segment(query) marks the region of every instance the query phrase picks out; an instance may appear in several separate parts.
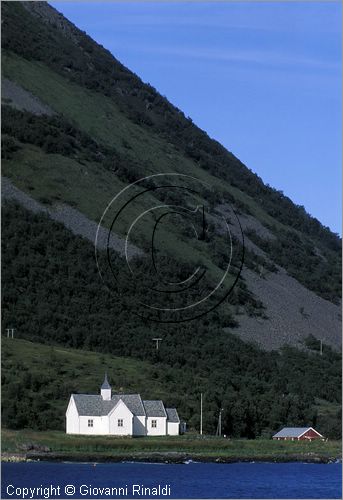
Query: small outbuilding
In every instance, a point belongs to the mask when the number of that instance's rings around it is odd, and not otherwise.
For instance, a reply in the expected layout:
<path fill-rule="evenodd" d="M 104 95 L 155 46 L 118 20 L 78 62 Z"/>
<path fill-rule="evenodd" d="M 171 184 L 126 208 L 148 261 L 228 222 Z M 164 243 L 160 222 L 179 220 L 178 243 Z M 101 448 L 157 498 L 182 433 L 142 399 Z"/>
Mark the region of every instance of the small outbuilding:
<path fill-rule="evenodd" d="M 317 431 L 311 427 L 285 427 L 277 433 L 271 437 L 275 440 L 306 440 L 311 441 L 315 439 L 324 439 L 324 437 Z"/>

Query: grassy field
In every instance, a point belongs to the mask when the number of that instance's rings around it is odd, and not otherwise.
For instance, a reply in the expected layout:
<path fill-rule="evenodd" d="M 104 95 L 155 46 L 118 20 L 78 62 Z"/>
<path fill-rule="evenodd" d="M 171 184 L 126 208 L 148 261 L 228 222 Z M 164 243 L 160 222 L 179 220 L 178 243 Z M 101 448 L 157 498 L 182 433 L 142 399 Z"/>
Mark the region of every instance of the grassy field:
<path fill-rule="evenodd" d="M 46 360 L 47 365 L 45 373 L 51 374 L 54 380 L 59 380 L 60 383 L 73 381 L 73 389 L 80 393 L 94 393 L 98 392 L 106 370 L 114 390 L 122 389 L 129 393 L 139 392 L 143 395 L 160 399 L 168 398 L 173 386 L 164 379 L 164 369 L 156 365 L 131 358 L 119 357 L 94 352 L 54 346 L 32 342 L 21 339 L 12 339 L 2 338 L 2 346 L 3 374 L 10 370 L 13 377 L 13 370 L 29 371 L 33 376 L 41 374 L 41 359 Z M 64 403 L 65 410 L 67 405 L 67 399 Z"/>
<path fill-rule="evenodd" d="M 212 436 L 201 437 L 193 433 L 175 437 L 127 438 L 66 435 L 63 431 L 40 431 L 28 429 L 18 430 L 2 429 L 2 451 L 6 454 L 24 453 L 25 445 L 47 446 L 52 453 L 65 454 L 70 458 L 82 460 L 86 457 L 121 458 L 141 458 L 152 459 L 157 454 L 167 455 L 176 454 L 189 455 L 195 459 L 260 460 L 308 460 L 315 459 L 326 460 L 339 458 L 341 451 L 341 441 L 288 442 L 274 441 L 270 439 L 259 439 L 253 440 L 216 438 Z M 59 380 L 59 384 L 68 386 L 68 395 L 54 400 L 54 411 L 63 416 L 65 411 L 70 390 L 70 382 L 72 379 L 74 389 L 80 392 L 98 392 L 100 383 L 99 376 L 107 368 L 117 390 L 121 386 L 128 392 L 139 392 L 145 397 L 157 398 L 174 403 L 179 407 L 181 400 L 176 401 L 176 388 L 166 373 L 158 367 L 142 361 L 73 349 L 35 343 L 19 339 L 2 339 L 3 375 L 14 377 L 15 370 L 30 372 L 32 377 L 41 377 L 41 359 L 46 360 L 47 369 L 45 387 L 38 390 L 42 394 L 53 389 L 49 382 Z M 337 406 L 318 399 L 318 409 L 322 415 L 337 411 Z M 196 410 L 198 402 L 195 393 L 186 397 L 189 404 Z M 187 391 L 179 387 L 179 395 Z M 192 386 L 197 383 L 194 379 Z M 38 397 L 32 393 L 33 398 Z"/>
<path fill-rule="evenodd" d="M 37 393 L 49 400 L 50 406 L 53 393 L 53 413 L 60 423 L 60 429 L 64 428 L 64 416 L 71 392 L 86 393 L 98 393 L 106 370 L 114 391 L 120 391 L 128 393 L 140 393 L 143 398 L 150 399 L 162 399 L 165 404 L 178 407 L 187 407 L 189 414 L 179 416 L 188 419 L 198 405 L 198 397 L 197 388 L 205 382 L 198 376 L 194 376 L 191 380 L 184 380 L 182 385 L 178 381 L 182 380 L 182 374 L 176 369 L 168 370 L 160 365 L 134 359 L 63 347 L 46 345 L 21 339 L 12 339 L 2 338 L 2 374 L 6 381 L 3 387 L 2 397 L 4 401 L 8 397 L 6 392 L 10 384 L 14 385 L 13 390 L 18 393 L 23 390 L 22 385 L 23 381 L 22 376 L 29 373 L 32 380 L 36 381 L 36 392 L 25 388 L 26 396 L 36 401 Z M 42 377 L 42 360 L 45 360 L 46 368 Z M 189 389 L 189 382 L 193 390 Z"/>
<path fill-rule="evenodd" d="M 12 339 L 2 338 L 2 374 L 4 382 L 2 393 L 3 401 L 10 397 L 7 393 L 11 385 L 11 391 L 19 394 L 24 390 L 25 396 L 36 402 L 38 393 L 49 401 L 49 406 L 60 426 L 54 428 L 64 429 L 64 415 L 71 392 L 86 393 L 97 393 L 102 382 L 103 373 L 107 370 L 114 391 L 120 391 L 130 393 L 140 393 L 145 399 L 162 399 L 166 405 L 184 409 L 180 413 L 180 418 L 187 421 L 188 426 L 197 428 L 200 387 L 206 386 L 206 381 L 200 374 L 194 374 L 185 378 L 182 368 L 168 368 L 157 363 L 153 364 L 146 361 L 59 346 L 53 346 L 29 341 L 22 339 Z M 339 404 L 318 399 L 315 404 L 322 422 L 337 414 L 340 408 Z M 22 386 L 28 373 L 34 384 L 35 390 Z M 213 419 L 213 408 L 207 408 L 207 416 Z M 46 367 L 42 376 L 42 360 L 45 360 Z"/>
<path fill-rule="evenodd" d="M 157 453 L 169 455 L 173 453 L 188 454 L 192 456 L 234 458 L 245 460 L 250 459 L 285 459 L 293 457 L 308 459 L 312 456 L 327 459 L 335 459 L 341 456 L 341 441 L 288 442 L 274 441 L 270 439 L 262 439 L 252 440 L 216 438 L 209 436 L 188 435 L 171 437 L 127 438 L 118 437 L 72 436 L 59 431 L 50 431 L 40 432 L 29 430 L 12 431 L 7 429 L 2 429 L 2 451 L 9 453 L 17 453 L 21 451 L 24 445 L 29 443 L 48 447 L 53 452 L 69 452 L 75 456 L 89 453 L 111 455 L 123 455 L 133 457 L 142 453 L 147 455 Z"/>

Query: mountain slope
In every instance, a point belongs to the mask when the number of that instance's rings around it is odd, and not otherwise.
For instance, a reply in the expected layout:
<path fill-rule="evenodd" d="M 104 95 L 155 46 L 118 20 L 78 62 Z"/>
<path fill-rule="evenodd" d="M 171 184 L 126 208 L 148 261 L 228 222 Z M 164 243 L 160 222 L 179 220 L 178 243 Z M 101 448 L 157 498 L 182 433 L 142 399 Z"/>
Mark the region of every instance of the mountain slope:
<path fill-rule="evenodd" d="M 40 2 L 2 2 L 3 79 L 2 108 L 3 204 L 2 208 L 3 262 L 3 328 L 15 327 L 16 340 L 5 339 L 3 353 L 3 419 L 7 427 L 63 428 L 64 403 L 70 391 L 96 391 L 98 374 L 107 368 L 116 388 L 142 392 L 148 397 L 161 397 L 177 408 L 190 427 L 199 428 L 199 395 L 202 391 L 206 405 L 205 432 L 215 432 L 219 409 L 223 407 L 223 431 L 232 436 L 255 437 L 285 425 L 319 425 L 319 430 L 332 437 L 339 435 L 341 366 L 340 345 L 340 239 L 280 193 L 267 186 L 241 162 L 199 129 L 175 107 L 47 4 Z M 153 292 L 137 285 L 128 278 L 121 244 L 134 215 L 160 204 L 206 208 L 207 225 L 202 238 L 189 237 L 190 229 L 169 218 L 159 231 L 157 257 L 168 283 L 201 263 L 207 271 L 202 287 L 207 291 L 227 265 L 224 230 L 230 224 L 234 249 L 225 292 L 235 280 L 243 246 L 230 206 L 235 208 L 244 233 L 245 255 L 243 272 L 228 299 L 210 313 L 196 320 L 173 324 L 156 323 L 136 316 L 133 305 L 153 300 Z M 189 176 L 183 187 L 197 191 L 190 204 L 184 192 L 162 194 L 154 177 L 149 184 L 145 199 L 138 198 L 112 233 L 110 257 L 120 287 L 108 291 L 109 279 L 101 280 L 94 256 L 94 242 L 97 224 L 113 196 L 143 176 L 172 172 Z M 141 219 L 128 257 L 143 284 L 154 285 L 149 272 L 151 219 Z M 111 218 L 103 218 L 101 232 L 105 241 L 112 223 Z M 107 259 L 103 241 L 98 252 L 100 264 Z M 152 338 L 163 338 L 157 353 Z M 319 354 L 319 339 L 323 341 L 323 355 Z M 41 395 L 48 403 L 42 410 Z M 300 348 L 282 347 L 286 343 Z"/>
<path fill-rule="evenodd" d="M 228 316 L 228 324 L 238 326 L 232 331 L 269 349 L 288 343 L 299 345 L 310 333 L 337 348 L 340 344 L 340 309 L 335 305 L 340 301 L 340 239 L 280 193 L 264 185 L 261 180 L 219 144 L 211 139 L 150 86 L 143 83 L 112 56 L 44 2 L 3 2 L 3 72 L 5 79 L 3 99 L 3 172 L 17 187 L 37 201 L 55 205 L 63 203 L 78 210 L 92 221 L 97 222 L 111 197 L 129 183 L 143 176 L 163 172 L 177 172 L 197 177 L 212 188 L 201 193 L 200 202 L 208 205 L 215 199 L 214 211 L 219 214 L 228 202 L 239 211 L 245 234 L 246 254 L 245 265 L 238 294 L 232 296 L 220 313 Z M 162 232 L 166 254 L 183 262 L 185 258 L 205 261 L 214 278 L 219 270 L 209 249 L 182 238 L 171 224 Z M 137 243 L 143 250 L 146 245 L 146 227 L 142 226 Z M 220 249 L 220 231 L 216 233 L 212 244 Z M 126 234 L 124 226 L 118 228 L 118 236 Z M 31 99 L 37 104 L 33 109 Z"/>

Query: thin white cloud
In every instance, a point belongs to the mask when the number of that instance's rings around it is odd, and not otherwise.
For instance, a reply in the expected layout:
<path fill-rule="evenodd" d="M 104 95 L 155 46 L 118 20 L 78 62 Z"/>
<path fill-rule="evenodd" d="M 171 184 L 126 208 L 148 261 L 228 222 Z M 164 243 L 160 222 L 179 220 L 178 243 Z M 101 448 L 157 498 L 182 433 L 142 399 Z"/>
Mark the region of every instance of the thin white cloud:
<path fill-rule="evenodd" d="M 282 32 L 294 33 L 299 32 L 303 34 L 308 31 L 320 33 L 341 34 L 341 22 L 332 23 L 332 17 L 326 16 L 319 19 L 308 12 L 308 21 L 301 16 L 294 15 L 287 21 L 281 11 L 275 11 L 273 18 L 268 10 L 265 17 L 260 14 L 264 11 L 257 10 L 258 15 L 253 15 L 257 6 L 251 5 L 243 10 L 244 4 L 239 5 L 240 11 L 233 10 L 233 5 L 221 11 L 204 11 L 197 13 L 196 9 L 202 7 L 196 4 L 191 11 L 189 8 L 172 13 L 174 9 L 181 8 L 177 4 L 173 6 L 168 5 L 163 13 L 163 5 L 158 5 L 158 11 L 151 11 L 147 13 L 142 10 L 137 12 L 139 4 L 133 5 L 127 4 L 128 13 L 119 12 L 115 13 L 101 4 L 96 14 L 90 20 L 88 11 L 84 11 L 85 18 L 90 29 L 100 29 L 140 27 L 144 28 L 163 27 L 193 27 L 215 29 L 219 28 L 251 31 Z M 82 22 L 83 13 L 81 11 L 78 18 Z M 51 2 L 58 9 L 59 3 Z M 183 7 L 188 6 L 184 3 Z"/>
<path fill-rule="evenodd" d="M 222 49 L 201 47 L 197 48 L 186 48 L 181 46 L 177 47 L 135 44 L 131 45 L 126 44 L 121 46 L 117 44 L 116 47 L 134 52 L 160 56 L 164 56 L 194 60 L 202 60 L 224 62 L 232 62 L 250 64 L 276 66 L 294 66 L 309 69 L 340 71 L 341 65 L 339 61 L 332 61 L 308 57 L 296 54 L 283 53 L 276 51 L 244 49 Z"/>

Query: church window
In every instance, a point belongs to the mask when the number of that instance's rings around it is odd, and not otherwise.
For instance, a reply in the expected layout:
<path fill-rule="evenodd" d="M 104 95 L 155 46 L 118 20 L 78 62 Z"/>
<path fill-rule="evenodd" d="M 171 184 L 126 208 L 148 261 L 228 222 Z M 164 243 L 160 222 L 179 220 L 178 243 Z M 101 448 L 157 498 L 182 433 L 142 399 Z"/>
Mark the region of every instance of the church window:
<path fill-rule="evenodd" d="M 88 427 L 93 427 L 93 419 L 88 419 Z"/>
<path fill-rule="evenodd" d="M 156 428 L 157 426 L 157 420 L 152 420 L 152 425 L 151 423 L 152 428 Z"/>
<path fill-rule="evenodd" d="M 123 427 L 123 419 L 118 419 L 118 427 Z"/>

